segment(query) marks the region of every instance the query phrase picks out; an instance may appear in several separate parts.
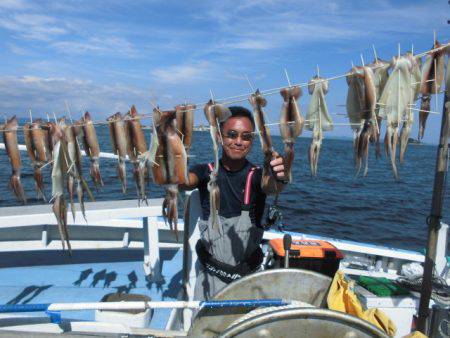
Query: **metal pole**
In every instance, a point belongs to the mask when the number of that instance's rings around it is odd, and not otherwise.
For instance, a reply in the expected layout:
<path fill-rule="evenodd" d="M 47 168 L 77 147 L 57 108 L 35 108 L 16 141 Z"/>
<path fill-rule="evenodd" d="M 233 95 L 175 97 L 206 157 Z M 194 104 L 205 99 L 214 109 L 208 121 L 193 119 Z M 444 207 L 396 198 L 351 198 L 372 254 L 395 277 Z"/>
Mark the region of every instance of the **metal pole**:
<path fill-rule="evenodd" d="M 425 334 L 427 317 L 429 316 L 429 306 L 432 290 L 432 285 L 433 271 L 435 266 L 437 237 L 440 226 L 441 213 L 444 198 L 448 160 L 448 139 L 449 133 L 450 105 L 448 91 L 450 88 L 446 88 L 444 99 L 443 113 L 441 123 L 440 139 L 437 153 L 436 166 L 432 200 L 430 214 L 427 219 L 428 229 L 428 241 L 422 285 L 419 309 L 419 314 L 417 326 L 418 330 Z"/>

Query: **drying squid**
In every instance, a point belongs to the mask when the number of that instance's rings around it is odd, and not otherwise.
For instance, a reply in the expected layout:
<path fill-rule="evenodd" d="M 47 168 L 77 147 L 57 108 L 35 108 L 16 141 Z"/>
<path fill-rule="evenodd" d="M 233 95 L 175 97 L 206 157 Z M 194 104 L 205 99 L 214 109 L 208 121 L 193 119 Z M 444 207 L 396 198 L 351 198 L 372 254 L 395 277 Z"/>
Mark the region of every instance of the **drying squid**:
<path fill-rule="evenodd" d="M 21 168 L 21 159 L 18 144 L 17 134 L 18 124 L 16 117 L 14 116 L 5 123 L 3 127 L 3 135 L 6 151 L 10 161 L 12 168 L 12 172 L 10 180 L 10 185 L 14 193 L 20 202 L 21 201 L 25 205 L 27 201 L 25 194 L 20 178 Z"/>
<path fill-rule="evenodd" d="M 409 52 L 404 55 L 410 60 L 412 66 L 411 75 L 411 99 L 409 107 L 404 111 L 402 127 L 400 133 L 400 141 L 399 139 L 400 146 L 399 157 L 400 163 L 404 163 L 404 157 L 407 147 L 412 126 L 414 121 L 413 106 L 414 102 L 417 100 L 420 93 L 420 64 L 419 66 L 420 59 L 416 58 Z"/>
<path fill-rule="evenodd" d="M 437 95 L 439 93 L 444 75 L 445 49 L 443 49 L 429 53 L 426 57 L 425 63 L 423 64 L 421 77 L 420 90 L 422 95 L 419 116 L 419 129 L 418 138 L 419 140 L 423 138 L 427 119 L 429 114 L 430 108 L 431 95 L 433 94 Z M 436 40 L 433 47 L 433 48 L 437 48 L 441 46 Z"/>
<path fill-rule="evenodd" d="M 89 157 L 91 162 L 90 169 L 90 175 L 95 186 L 96 187 L 105 185 L 104 184 L 101 176 L 99 163 L 100 161 L 100 149 L 98 140 L 95 128 L 89 112 L 86 111 L 81 119 L 78 123 L 82 130 L 82 138 L 85 152 Z"/>
<path fill-rule="evenodd" d="M 374 75 L 374 83 L 376 91 L 376 98 L 378 99 L 380 98 L 385 86 L 388 79 L 389 75 L 388 71 L 391 66 L 389 62 L 376 58 L 373 63 L 368 66 L 372 68 Z M 378 133 L 375 138 L 375 152 L 376 158 L 380 158 L 381 156 L 380 136 L 382 119 L 379 116 L 379 105 L 377 105 L 375 109 L 376 116 L 377 120 L 378 129 Z"/>
<path fill-rule="evenodd" d="M 50 160 L 51 156 L 47 138 L 48 138 L 47 131 L 43 129 L 44 124 L 40 118 L 31 123 L 24 124 L 24 136 L 26 148 L 32 164 L 34 173 L 35 187 L 39 198 L 41 198 L 46 201 L 44 190 L 42 172 L 42 167 Z"/>
<path fill-rule="evenodd" d="M 269 129 L 266 122 L 265 114 L 263 110 L 267 103 L 266 99 L 260 94 L 259 90 L 255 90 L 257 91 L 249 97 L 249 101 L 253 108 L 253 114 L 255 122 L 260 139 L 262 149 L 264 156 L 264 161 L 262 177 L 262 186 L 265 190 L 267 189 L 270 191 L 278 191 L 278 187 L 276 183 L 276 179 L 273 174 L 270 164 L 271 160 L 275 158 L 275 152 L 273 148 Z M 271 177 L 275 178 L 275 179 L 270 179 Z"/>
<path fill-rule="evenodd" d="M 75 211 L 73 193 L 75 179 L 77 184 L 76 188 L 78 200 L 82 214 L 86 221 L 84 199 L 84 192 L 85 190 L 93 201 L 94 199 L 90 190 L 82 174 L 82 161 L 81 150 L 77 138 L 77 133 L 79 130 L 75 125 L 66 125 L 62 123 L 60 124 L 63 129 L 65 141 L 67 143 L 68 159 L 68 174 L 67 185 L 73 218 L 75 222 Z"/>
<path fill-rule="evenodd" d="M 127 184 L 126 179 L 126 166 L 125 162 L 127 154 L 129 150 L 128 134 L 125 123 L 120 112 L 108 117 L 109 125 L 110 135 L 112 146 L 114 153 L 118 155 L 118 176 L 121 182 L 122 190 L 123 193 L 126 193 Z"/>
<path fill-rule="evenodd" d="M 379 101 L 380 106 L 379 115 L 386 120 L 385 151 L 389 155 L 393 172 L 395 178 L 398 179 L 398 172 L 396 162 L 396 149 L 398 140 L 400 123 L 404 115 L 406 110 L 411 108 L 412 98 L 411 92 L 412 84 L 412 73 L 413 65 L 411 59 L 407 56 L 394 57 L 392 61 L 393 69 Z"/>
<path fill-rule="evenodd" d="M 33 142 L 32 133 L 32 127 L 31 123 L 26 123 L 23 127 L 24 140 L 27 152 L 31 162 L 33 169 L 34 173 L 35 187 L 37 194 L 38 199 L 41 198 L 46 201 L 43 191 L 43 182 L 42 175 L 39 168 L 36 164 L 36 157 L 35 150 Z"/>
<path fill-rule="evenodd" d="M 50 134 L 52 139 L 53 153 L 52 184 L 52 196 L 53 204 L 52 209 L 55 215 L 61 239 L 63 250 L 66 248 L 66 243 L 70 255 L 71 253 L 71 245 L 69 240 L 69 236 L 67 222 L 67 203 L 64 194 L 64 184 L 68 168 L 69 158 L 66 140 L 65 141 L 63 126 L 59 123 L 51 124 Z"/>
<path fill-rule="evenodd" d="M 312 142 L 309 151 L 309 157 L 311 173 L 315 177 L 317 173 L 318 162 L 323 136 L 323 131 L 329 131 L 333 129 L 333 123 L 328 113 L 327 105 L 325 100 L 325 96 L 328 91 L 328 81 L 316 76 L 309 81 L 308 88 L 309 94 L 312 95 L 307 114 L 308 125 L 308 129 L 313 132 Z"/>
<path fill-rule="evenodd" d="M 364 158 L 365 163 L 364 176 L 367 176 L 368 171 L 369 144 L 371 139 L 376 140 L 379 136 L 379 128 L 375 111 L 377 99 L 376 94 L 376 89 L 374 81 L 374 74 L 372 68 L 366 66 L 361 67 L 363 68 L 359 68 L 355 75 L 363 80 L 363 95 L 360 101 L 361 105 L 361 117 L 363 126 L 358 139 L 357 150 L 356 152 L 357 156 L 357 172 L 358 174 Z"/>
<path fill-rule="evenodd" d="M 54 128 L 55 124 L 54 122 L 49 122 L 51 121 L 44 123 L 43 128 L 44 133 L 45 141 L 44 141 L 48 150 L 49 158 L 49 160 L 52 164 L 53 162 L 53 142 L 51 134 L 51 129 Z"/>
<path fill-rule="evenodd" d="M 291 170 L 294 157 L 294 146 L 296 139 L 302 132 L 304 122 L 304 118 L 302 117 L 300 109 L 297 102 L 302 94 L 301 88 L 297 86 L 285 88 L 280 91 L 280 93 L 284 100 L 281 111 L 280 122 L 280 134 L 285 145 L 284 147 L 285 159 L 285 167 L 286 177 L 290 183 L 292 180 L 292 175 Z"/>
<path fill-rule="evenodd" d="M 213 143 L 214 161 L 214 167 L 210 174 L 210 178 L 207 185 L 210 201 L 210 214 L 212 226 L 217 229 L 219 226 L 219 220 L 218 213 L 220 209 L 220 191 L 217 183 L 217 179 L 219 167 L 218 146 L 218 138 L 221 143 L 222 141 L 220 134 L 220 124 L 228 119 L 232 115 L 229 109 L 223 105 L 217 104 L 211 100 L 205 105 L 204 112 L 210 126 L 210 135 Z"/>
<path fill-rule="evenodd" d="M 179 105 L 175 107 L 176 111 L 176 122 L 177 130 L 181 135 L 182 141 L 187 153 L 189 155 L 192 142 L 193 129 L 194 125 L 194 112 L 196 105 L 186 104 L 184 105 Z"/>
<path fill-rule="evenodd" d="M 176 115 L 176 111 L 160 111 L 155 108 L 153 114 L 154 132 L 152 138 L 151 153 L 152 171 L 154 182 L 165 187 L 166 193 L 162 208 L 163 217 L 168 223 L 171 229 L 175 231 L 176 238 L 178 239 L 177 227 L 178 215 L 177 205 L 178 189 L 178 185 L 187 182 L 187 155 L 183 144 L 176 130 L 174 122 Z"/>
<path fill-rule="evenodd" d="M 346 76 L 346 80 L 348 85 L 348 90 L 346 102 L 346 107 L 349 120 L 351 127 L 353 131 L 353 140 L 354 156 L 355 166 L 358 167 L 358 155 L 357 151 L 359 142 L 359 138 L 363 127 L 363 122 L 361 114 L 364 106 L 364 80 L 360 77 L 354 75 L 357 73 L 362 71 L 361 67 L 353 67 L 349 73 L 350 74 Z"/>
<path fill-rule="evenodd" d="M 147 204 L 147 198 L 145 188 L 145 180 L 148 162 L 145 156 L 145 152 L 147 151 L 147 144 L 138 113 L 134 105 L 133 104 L 128 114 L 126 122 L 127 122 L 129 135 L 129 143 L 130 147 L 129 152 L 129 156 L 132 161 L 134 168 L 134 176 L 136 183 L 138 193 L 139 201 L 145 201 Z"/>

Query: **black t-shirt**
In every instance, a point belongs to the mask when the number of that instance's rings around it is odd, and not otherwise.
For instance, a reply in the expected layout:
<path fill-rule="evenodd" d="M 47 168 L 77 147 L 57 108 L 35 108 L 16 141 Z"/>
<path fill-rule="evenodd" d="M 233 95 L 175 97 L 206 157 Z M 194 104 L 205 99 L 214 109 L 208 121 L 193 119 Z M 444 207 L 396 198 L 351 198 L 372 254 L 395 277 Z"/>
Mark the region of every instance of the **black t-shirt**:
<path fill-rule="evenodd" d="M 218 176 L 218 184 L 220 191 L 220 206 L 219 215 L 228 218 L 238 216 L 241 214 L 245 185 L 248 172 L 253 165 L 247 160 L 245 165 L 240 171 L 229 171 L 224 168 L 220 161 Z M 262 172 L 262 168 L 257 168 L 252 178 L 250 198 L 250 216 L 252 223 L 257 226 L 261 226 L 261 221 L 264 211 L 266 196 L 261 187 Z M 198 187 L 199 191 L 202 209 L 202 220 L 208 220 L 210 212 L 209 193 L 207 185 L 210 175 L 208 164 L 199 164 L 191 167 L 189 171 L 193 173 L 198 177 L 199 181 Z"/>

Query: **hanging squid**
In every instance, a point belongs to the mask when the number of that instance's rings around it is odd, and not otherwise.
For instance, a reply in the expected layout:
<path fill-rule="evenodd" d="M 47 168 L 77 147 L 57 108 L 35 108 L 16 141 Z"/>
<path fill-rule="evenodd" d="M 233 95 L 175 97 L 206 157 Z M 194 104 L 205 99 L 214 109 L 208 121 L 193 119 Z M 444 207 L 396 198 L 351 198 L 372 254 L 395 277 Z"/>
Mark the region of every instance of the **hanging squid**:
<path fill-rule="evenodd" d="M 292 175 L 291 170 L 294 157 L 294 146 L 296 139 L 302 132 L 304 123 L 304 119 L 301 114 L 300 108 L 297 103 L 302 94 L 301 88 L 297 86 L 282 89 L 280 93 L 284 100 L 281 111 L 280 122 L 280 134 L 284 143 L 285 163 L 285 169 L 286 177 L 290 183 L 292 180 Z"/>
<path fill-rule="evenodd" d="M 389 62 L 376 58 L 373 63 L 368 65 L 368 66 L 372 68 L 374 75 L 373 80 L 374 78 L 374 82 L 376 93 L 376 98 L 378 99 L 380 98 L 385 86 L 388 79 L 389 75 L 388 71 L 391 66 Z M 377 120 L 378 129 L 378 133 L 375 138 L 375 152 L 376 158 L 380 158 L 381 156 L 380 131 L 381 133 L 382 118 L 379 117 L 379 105 L 376 105 L 375 111 Z"/>
<path fill-rule="evenodd" d="M 176 127 L 181 137 L 187 154 L 189 155 L 192 142 L 193 129 L 194 125 L 194 112 L 197 106 L 190 104 L 183 105 L 179 105 L 175 107 L 176 113 Z"/>
<path fill-rule="evenodd" d="M 414 119 L 413 106 L 414 102 L 418 99 L 420 92 L 420 81 L 421 77 L 420 68 L 420 58 L 416 58 L 409 52 L 405 54 L 405 57 L 409 59 L 412 66 L 411 75 L 411 89 L 410 93 L 411 97 L 411 101 L 409 106 L 404 112 L 402 119 L 402 128 L 400 132 L 400 148 L 399 157 L 400 163 L 404 163 L 404 156 L 409 142 L 409 138 Z"/>
<path fill-rule="evenodd" d="M 71 254 L 71 245 L 69 240 L 69 236 L 67 222 L 67 203 L 64 194 L 64 183 L 67 175 L 69 158 L 67 143 L 64 134 L 64 129 L 60 123 L 55 123 L 51 125 L 50 134 L 52 139 L 53 155 L 53 165 L 51 177 L 52 177 L 52 198 L 53 204 L 52 209 L 55 215 L 61 239 L 63 250 L 66 248 L 66 243 L 70 256 Z"/>
<path fill-rule="evenodd" d="M 77 132 L 79 129 L 73 125 L 65 125 L 64 122 L 60 122 L 61 126 L 63 129 L 65 141 L 67 145 L 68 156 L 67 185 L 73 218 L 75 222 L 74 191 L 74 181 L 78 182 L 76 188 L 78 200 L 84 219 L 86 220 L 84 200 L 84 191 L 86 191 L 93 202 L 94 198 L 82 174 L 82 161 L 81 150 L 77 138 Z"/>
<path fill-rule="evenodd" d="M 134 176 L 138 193 L 139 203 L 144 200 L 147 204 L 147 197 L 145 189 L 145 179 L 148 172 L 148 162 L 144 153 L 147 151 L 147 145 L 144 132 L 141 125 L 140 118 L 134 105 L 133 105 L 127 115 L 126 120 L 129 136 L 129 155 L 134 167 Z"/>
<path fill-rule="evenodd" d="M 45 142 L 47 147 L 49 151 L 49 160 L 53 165 L 53 142 L 51 132 L 50 132 L 55 125 L 55 123 L 49 121 L 45 123 L 43 129 L 45 138 Z"/>
<path fill-rule="evenodd" d="M 354 76 L 358 73 L 363 74 L 362 67 L 353 67 L 349 73 L 350 74 L 346 76 L 346 80 L 348 85 L 348 90 L 346 102 L 346 107 L 349 120 L 351 127 L 353 131 L 353 141 L 354 157 L 355 167 L 358 167 L 359 162 L 358 153 L 358 148 L 360 135 L 363 128 L 362 112 L 364 108 L 364 82 L 363 78 L 359 76 Z"/>
<path fill-rule="evenodd" d="M 21 159 L 18 144 L 17 134 L 18 124 L 16 117 L 14 116 L 6 122 L 3 126 L 3 135 L 6 151 L 10 161 L 12 168 L 12 172 L 10 180 L 10 185 L 12 189 L 18 200 L 24 204 L 28 203 L 26 197 L 20 178 L 21 168 Z"/>
<path fill-rule="evenodd" d="M 95 186 L 97 188 L 104 185 L 103 181 L 101 176 L 99 162 L 100 164 L 100 149 L 98 140 L 95 128 L 89 112 L 86 111 L 83 116 L 78 122 L 77 124 L 82 130 L 82 138 L 84 149 L 91 162 L 90 167 L 90 175 Z"/>
<path fill-rule="evenodd" d="M 165 186 L 166 194 L 162 207 L 163 218 L 169 223 L 170 229 L 174 231 L 178 242 L 177 222 L 178 218 L 177 202 L 178 192 L 178 185 L 187 182 L 187 158 L 184 146 L 176 130 L 174 122 L 176 115 L 176 111 L 161 111 L 155 108 L 153 112 L 153 116 L 154 130 L 150 152 L 150 158 L 154 183 Z"/>
<path fill-rule="evenodd" d="M 328 113 L 327 105 L 325 100 L 325 96 L 328 92 L 328 81 L 315 75 L 310 81 L 308 85 L 308 91 L 310 95 L 312 95 L 308 110 L 307 116 L 306 118 L 308 122 L 308 129 L 313 132 L 313 136 L 309 151 L 309 158 L 312 177 L 317 175 L 318 162 L 323 136 L 323 131 L 329 131 L 333 129 L 333 123 Z"/>
<path fill-rule="evenodd" d="M 36 163 L 36 153 L 33 142 L 32 133 L 32 123 L 26 123 L 23 127 L 24 140 L 28 155 L 30 159 L 33 169 L 34 173 L 35 187 L 37 194 L 38 199 L 42 198 L 45 202 L 46 201 L 44 193 L 43 185 L 43 181 L 42 174 L 40 168 Z"/>
<path fill-rule="evenodd" d="M 113 151 L 118 157 L 118 165 L 117 167 L 119 180 L 121 181 L 122 191 L 124 193 L 126 193 L 127 186 L 126 175 L 126 165 L 125 163 L 127 154 L 129 154 L 129 146 L 128 133 L 126 127 L 125 122 L 120 112 L 118 112 L 107 119 L 109 122 L 110 138 L 112 146 Z"/>
<path fill-rule="evenodd" d="M 261 184 L 264 190 L 272 191 L 276 192 L 276 197 L 278 196 L 279 188 L 276 177 L 273 172 L 270 166 L 270 162 L 275 158 L 276 153 L 273 147 L 269 129 L 266 123 L 266 118 L 263 109 L 267 103 L 266 99 L 261 94 L 258 89 L 256 92 L 249 97 L 249 101 L 253 108 L 253 115 L 255 122 L 257 133 L 259 134 L 262 151 L 264 155 L 262 178 L 262 182 Z"/>
<path fill-rule="evenodd" d="M 210 135 L 213 143 L 214 161 L 214 167 L 210 174 L 210 178 L 207 186 L 210 199 L 210 214 L 212 225 L 214 228 L 218 229 L 219 225 L 219 219 L 218 214 L 220 207 L 220 191 L 217 183 L 217 179 L 219 167 L 219 155 L 218 142 L 216 141 L 222 142 L 220 135 L 220 124 L 226 120 L 232 115 L 229 109 L 223 105 L 217 104 L 211 100 L 205 105 L 204 112 L 210 127 Z"/>
<path fill-rule="evenodd" d="M 423 64 L 421 76 L 420 91 L 422 95 L 419 116 L 419 127 L 418 138 L 420 141 L 423 137 L 427 119 L 429 114 L 430 108 L 431 95 L 433 94 L 438 95 L 444 76 L 445 48 L 440 50 L 431 52 L 426 56 L 425 64 Z M 435 41 L 433 49 L 441 46 L 439 42 Z"/>
<path fill-rule="evenodd" d="M 406 110 L 410 110 L 413 97 L 411 93 L 412 83 L 412 73 L 413 65 L 410 57 L 406 56 L 393 57 L 392 63 L 393 69 L 379 101 L 380 108 L 379 115 L 386 120 L 385 150 L 387 155 L 389 155 L 393 172 L 395 178 L 398 179 L 398 172 L 396 162 L 396 150 L 399 134 L 399 127 Z"/>
<path fill-rule="evenodd" d="M 371 68 L 367 66 L 359 68 L 355 75 L 363 80 L 363 95 L 360 101 L 361 105 L 361 119 L 363 126 L 358 139 L 357 150 L 357 174 L 358 174 L 364 158 L 365 165 L 364 176 L 366 176 L 368 172 L 368 168 L 369 146 L 370 140 L 376 140 L 379 136 L 379 127 L 377 122 L 377 118 L 375 110 L 377 100 L 376 93 L 376 89 L 374 81 L 374 74 Z"/>

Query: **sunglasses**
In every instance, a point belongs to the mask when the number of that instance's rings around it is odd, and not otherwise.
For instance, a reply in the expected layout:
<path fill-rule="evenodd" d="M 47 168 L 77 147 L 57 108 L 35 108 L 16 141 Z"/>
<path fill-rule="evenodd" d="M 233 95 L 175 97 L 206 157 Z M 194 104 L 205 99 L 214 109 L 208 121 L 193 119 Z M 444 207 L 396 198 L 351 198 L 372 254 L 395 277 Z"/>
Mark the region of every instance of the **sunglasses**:
<path fill-rule="evenodd" d="M 243 141 L 251 141 L 253 138 L 253 134 L 252 132 L 248 132 L 238 133 L 237 131 L 233 130 L 228 130 L 225 136 L 228 138 L 232 139 L 236 139 L 240 136 Z"/>

